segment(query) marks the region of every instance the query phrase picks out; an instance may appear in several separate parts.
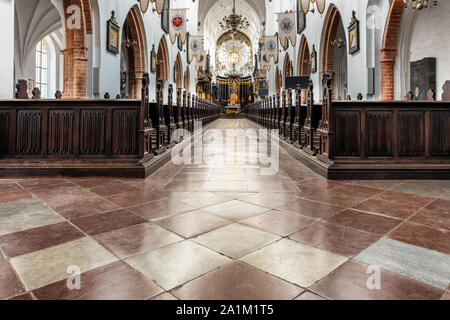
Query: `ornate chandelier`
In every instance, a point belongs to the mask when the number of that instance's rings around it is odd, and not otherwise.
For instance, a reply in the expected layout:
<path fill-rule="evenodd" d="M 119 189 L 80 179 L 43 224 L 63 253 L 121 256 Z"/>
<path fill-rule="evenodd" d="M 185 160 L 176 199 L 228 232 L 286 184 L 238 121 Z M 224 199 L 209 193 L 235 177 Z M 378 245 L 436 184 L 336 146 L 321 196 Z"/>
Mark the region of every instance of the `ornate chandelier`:
<path fill-rule="evenodd" d="M 235 0 L 233 0 L 233 5 L 232 14 L 223 18 L 219 23 L 220 27 L 224 30 L 230 30 L 234 33 L 236 33 L 238 29 L 244 29 L 244 30 L 248 28 L 250 24 L 246 18 L 241 15 L 237 15 L 236 12 L 235 4 Z"/>
<path fill-rule="evenodd" d="M 404 0 L 404 4 L 405 8 L 411 7 L 413 10 L 420 10 L 428 8 L 436 7 L 438 2 L 438 0 Z"/>
<path fill-rule="evenodd" d="M 300 0 L 301 8 L 304 14 L 307 14 L 310 10 L 310 6 L 315 3 L 318 11 L 321 14 L 323 14 L 325 10 L 326 6 L 326 0 Z M 314 8 L 313 8 L 311 10 L 314 14 Z"/>

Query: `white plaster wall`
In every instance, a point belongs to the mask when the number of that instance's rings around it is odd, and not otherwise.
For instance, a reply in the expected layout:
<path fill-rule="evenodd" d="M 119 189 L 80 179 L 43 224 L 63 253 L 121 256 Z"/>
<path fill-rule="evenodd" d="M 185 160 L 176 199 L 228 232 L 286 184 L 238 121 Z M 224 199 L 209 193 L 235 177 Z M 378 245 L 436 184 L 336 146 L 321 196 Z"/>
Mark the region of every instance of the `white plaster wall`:
<path fill-rule="evenodd" d="M 3 39 L 3 45 L 0 51 L 0 99 L 12 99 L 14 96 L 14 41 L 15 37 L 14 28 L 14 0 L 0 0 L 0 23 Z"/>
<path fill-rule="evenodd" d="M 436 79 L 437 99 L 440 100 L 442 95 L 442 87 L 446 80 L 450 80 L 450 19 L 450 1 L 439 1 L 439 7 L 422 11 L 416 14 L 416 21 L 412 38 L 410 52 L 410 61 L 416 61 L 428 57 L 432 57 L 436 58 Z"/>
<path fill-rule="evenodd" d="M 122 29 L 123 24 L 130 9 L 136 4 L 136 0 L 97 0 L 99 9 L 100 47 L 93 48 L 100 51 L 100 56 L 99 60 L 100 74 L 99 82 L 100 86 L 100 97 L 103 97 L 105 92 L 109 92 L 111 97 L 115 97 L 120 92 L 120 54 L 115 55 L 106 50 L 106 40 L 107 36 L 106 23 L 110 19 L 112 10 L 115 10 L 117 20 Z M 142 17 L 145 31 L 147 51 L 147 71 L 149 71 L 152 46 L 155 45 L 155 52 L 157 52 L 159 43 L 163 35 L 165 37 L 168 45 L 169 63 L 169 83 L 174 84 L 174 100 L 176 97 L 176 87 L 173 81 L 173 68 L 178 52 L 177 44 L 172 45 L 169 37 L 161 28 L 161 17 L 157 12 L 153 12 L 150 8 Z M 189 0 L 171 0 L 171 8 L 189 8 L 188 13 L 188 30 L 191 34 L 195 34 L 197 18 L 197 4 Z M 195 62 L 190 64 L 190 86 L 191 94 L 195 89 L 196 81 Z M 152 101 L 155 97 L 155 93 L 156 73 L 149 72 L 150 76 L 150 97 Z M 183 71 L 185 71 L 187 66 L 186 51 L 185 45 L 181 54 Z M 167 96 L 167 85 L 164 91 Z"/>

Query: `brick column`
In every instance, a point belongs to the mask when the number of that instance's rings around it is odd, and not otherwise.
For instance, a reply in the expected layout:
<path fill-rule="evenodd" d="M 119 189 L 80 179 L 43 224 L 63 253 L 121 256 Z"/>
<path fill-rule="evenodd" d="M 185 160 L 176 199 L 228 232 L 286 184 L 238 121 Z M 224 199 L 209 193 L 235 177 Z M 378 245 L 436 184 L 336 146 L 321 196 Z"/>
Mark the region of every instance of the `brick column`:
<path fill-rule="evenodd" d="M 381 83 L 382 96 L 382 100 L 394 100 L 394 74 L 395 60 L 397 49 L 395 48 L 383 48 L 381 51 L 381 72 L 382 76 Z"/>

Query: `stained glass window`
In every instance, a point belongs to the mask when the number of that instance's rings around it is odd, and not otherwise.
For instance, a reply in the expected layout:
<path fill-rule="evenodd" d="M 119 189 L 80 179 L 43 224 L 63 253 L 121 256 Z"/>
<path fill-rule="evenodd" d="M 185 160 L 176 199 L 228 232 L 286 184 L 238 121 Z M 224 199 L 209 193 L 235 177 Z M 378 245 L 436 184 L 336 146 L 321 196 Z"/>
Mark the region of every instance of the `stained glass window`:
<path fill-rule="evenodd" d="M 48 48 L 44 41 L 40 41 L 36 48 L 36 87 L 40 88 L 41 94 L 41 98 L 47 98 L 48 74 Z"/>

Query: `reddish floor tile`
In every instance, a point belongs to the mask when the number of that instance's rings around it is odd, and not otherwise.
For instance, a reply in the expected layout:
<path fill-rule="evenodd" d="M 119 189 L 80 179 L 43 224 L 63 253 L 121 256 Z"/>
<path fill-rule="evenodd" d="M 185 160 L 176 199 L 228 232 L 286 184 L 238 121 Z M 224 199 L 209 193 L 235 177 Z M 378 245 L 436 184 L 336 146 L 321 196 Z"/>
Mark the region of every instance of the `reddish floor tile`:
<path fill-rule="evenodd" d="M 373 214 L 365 213 L 353 210 L 346 210 L 332 217 L 327 219 L 328 222 L 355 229 L 363 231 L 377 235 L 382 235 L 386 233 L 394 228 L 401 223 L 401 220 L 394 219 Z"/>
<path fill-rule="evenodd" d="M 123 182 L 111 182 L 111 183 L 104 185 L 91 188 L 90 191 L 94 193 L 104 197 L 109 196 L 111 196 L 127 192 L 135 192 L 140 190 L 139 188 Z"/>
<path fill-rule="evenodd" d="M 428 300 L 430 299 L 437 300 L 442 296 L 443 290 L 437 288 L 412 279 L 407 278 L 381 269 L 380 280 L 380 289 L 369 289 L 367 285 L 370 276 L 375 274 L 372 272 L 368 272 L 368 265 L 351 260 L 339 267 L 312 287 L 312 291 L 319 294 L 324 297 L 335 300 Z"/>
<path fill-rule="evenodd" d="M 69 182 L 65 179 L 61 178 L 40 178 L 36 179 L 20 179 L 16 180 L 19 185 L 26 189 L 37 187 L 41 187 L 50 185 L 52 186 L 63 185 L 67 185 L 68 183 Z"/>
<path fill-rule="evenodd" d="M 119 210 L 95 215 L 72 220 L 73 224 L 91 236 L 111 231 L 128 227 L 134 225 L 146 222 L 146 220 L 134 214 L 127 210 Z"/>
<path fill-rule="evenodd" d="M 6 182 L 8 183 L 4 183 L 0 184 L 0 203 L 16 201 L 26 199 L 32 198 L 32 195 L 27 191 L 18 186 L 16 183 L 12 182 Z"/>
<path fill-rule="evenodd" d="M 190 282 L 178 289 L 172 290 L 172 294 L 182 300 L 279 300 L 285 300 L 292 299 L 302 292 L 301 288 L 284 281 L 239 261 L 236 261 Z"/>
<path fill-rule="evenodd" d="M 153 250 L 182 240 L 182 238 L 158 226 L 147 223 L 143 223 L 138 225 L 101 234 L 94 237 L 97 241 L 121 258 L 123 259 Z"/>
<path fill-rule="evenodd" d="M 336 206 L 309 200 L 302 199 L 278 208 L 277 210 L 281 210 L 299 214 L 316 218 L 320 218 L 322 219 L 330 217 L 334 215 L 343 210 L 343 208 Z"/>
<path fill-rule="evenodd" d="M 418 213 L 412 217 L 409 221 L 423 224 L 438 228 L 444 228 L 450 231 L 450 201 L 437 199 L 423 209 Z"/>
<path fill-rule="evenodd" d="M 63 280 L 32 291 L 38 300 L 135 300 L 142 300 L 147 299 L 163 292 L 163 290 L 135 270 L 122 262 L 118 262 L 93 270 L 81 274 L 81 289 L 77 290 L 70 290 L 67 286 L 67 280 Z"/>
<path fill-rule="evenodd" d="M 387 191 L 385 192 L 380 194 L 375 197 L 375 199 L 380 200 L 382 200 L 392 202 L 400 204 L 410 205 L 422 207 L 430 203 L 433 199 L 434 198 L 419 196 L 420 195 L 409 194 L 398 192 L 391 191 Z"/>
<path fill-rule="evenodd" d="M 53 201 L 49 204 L 51 208 L 55 210 L 65 218 L 70 220 L 93 215 L 119 209 L 119 206 L 111 202 L 96 195 L 92 194 L 87 196 L 76 196 L 72 198 L 68 196 L 65 202 L 63 194 L 58 201 Z"/>
<path fill-rule="evenodd" d="M 5 235 L 0 237 L 0 246 L 4 253 L 10 258 L 36 251 L 44 249 L 78 239 L 83 237 L 84 234 L 67 222 L 64 222 L 27 230 L 11 234 Z"/>
<path fill-rule="evenodd" d="M 165 219 L 156 221 L 155 223 L 166 229 L 178 234 L 186 238 L 190 238 L 219 228 L 228 225 L 232 222 L 215 216 L 210 214 L 199 211 L 195 211 L 184 214 L 179 215 Z"/>
<path fill-rule="evenodd" d="M 425 225 L 414 223 L 406 222 L 400 226 L 389 234 L 387 235 L 393 239 L 421 247 L 442 252 L 450 255 L 450 230 L 434 228 Z"/>
<path fill-rule="evenodd" d="M 9 298 L 8 299 L 8 300 L 12 300 L 23 301 L 33 300 L 33 298 L 30 293 L 25 293 L 23 294 Z"/>
<path fill-rule="evenodd" d="M 280 211 L 273 210 L 250 218 L 239 222 L 242 224 L 282 236 L 286 236 L 291 234 L 311 224 L 316 220 L 311 218 L 298 215 L 280 212 Z"/>
<path fill-rule="evenodd" d="M 379 239 L 379 236 L 374 235 L 359 231 L 354 230 L 328 223 L 322 222 L 318 222 L 290 236 L 290 239 L 326 250 L 349 257 L 355 256 L 356 255 Z"/>
<path fill-rule="evenodd" d="M 84 188 L 90 189 L 93 188 L 107 185 L 112 184 L 119 182 L 119 180 L 115 179 L 111 179 L 107 178 L 103 179 L 95 178 L 81 178 L 79 179 L 71 179 L 69 180 L 70 182 L 78 185 Z"/>
<path fill-rule="evenodd" d="M 114 203 L 123 207 L 126 207 L 138 205 L 164 199 L 163 197 L 152 192 L 147 190 L 140 190 L 138 191 L 128 192 L 108 197 L 106 198 Z"/>
<path fill-rule="evenodd" d="M 369 199 L 371 197 L 364 194 L 356 194 L 358 193 L 353 194 L 348 192 L 341 188 L 336 188 L 334 189 L 326 190 L 312 191 L 307 194 L 302 195 L 307 199 L 308 199 L 330 204 L 346 208 L 356 205 L 364 201 Z"/>
<path fill-rule="evenodd" d="M 160 219 L 179 214 L 195 210 L 194 208 L 179 201 L 179 199 L 167 199 L 163 200 L 159 200 L 146 204 L 127 208 L 132 212 L 146 219 L 151 220 L 155 220 Z"/>
<path fill-rule="evenodd" d="M 391 202 L 372 199 L 370 199 L 362 203 L 353 207 L 354 209 L 386 215 L 392 217 L 401 219 L 405 219 L 409 217 L 420 209 L 420 206 L 409 205 L 405 204 L 399 204 Z"/>
<path fill-rule="evenodd" d="M 7 261 L 3 260 L 4 261 L 0 261 L 0 299 L 3 299 L 23 293 L 25 291 L 21 283 L 16 274 L 10 266 Z"/>

